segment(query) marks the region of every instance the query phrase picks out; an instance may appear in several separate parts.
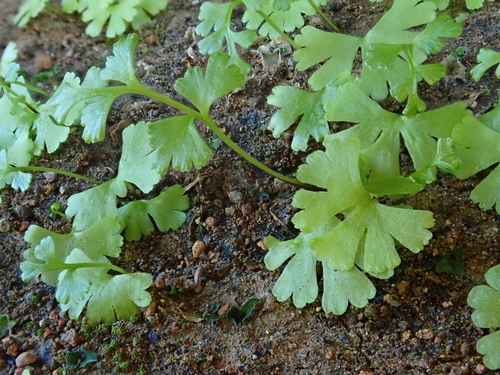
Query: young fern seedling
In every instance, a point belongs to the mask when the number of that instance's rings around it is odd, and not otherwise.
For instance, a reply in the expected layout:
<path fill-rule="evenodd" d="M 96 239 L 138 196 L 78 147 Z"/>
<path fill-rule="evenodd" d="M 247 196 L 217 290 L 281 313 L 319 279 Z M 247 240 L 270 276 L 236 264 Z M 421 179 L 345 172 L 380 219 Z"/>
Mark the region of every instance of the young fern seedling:
<path fill-rule="evenodd" d="M 424 63 L 428 56 L 444 47 L 443 38 L 459 36 L 462 27 L 446 15 L 435 15 L 443 1 L 395 0 L 393 6 L 363 38 L 340 34 L 333 23 L 327 22 L 336 33 L 305 25 L 301 14 L 315 14 L 322 2 L 313 0 L 279 1 L 238 0 L 222 4 L 203 3 L 200 13 L 201 24 L 195 29 L 206 38 L 200 40 L 200 52 L 211 54 L 203 71 L 200 67 L 191 68 L 174 84 L 174 90 L 188 101 L 188 105 L 144 86 L 135 76 L 134 52 L 138 36 L 132 35 L 117 42 L 103 69 L 92 67 L 82 83 L 70 72 L 46 106 L 59 126 L 83 125 L 83 138 L 87 143 L 103 140 L 109 108 L 119 96 L 130 94 L 146 96 L 177 109 L 182 114 L 148 123 L 140 122 L 124 130 L 122 155 L 116 177 L 69 198 L 66 215 L 73 218 L 73 231 L 65 237 L 32 225 L 25 237 L 32 245 L 22 266 L 24 279 L 42 273 L 42 281 L 58 283 L 57 299 L 72 318 L 79 316 L 87 304 L 87 314 L 92 323 L 115 320 L 114 309 L 119 317 L 128 317 L 149 301 L 145 289 L 152 280 L 143 274 L 131 274 L 110 264 L 109 259 L 119 256 L 123 232 L 126 240 L 137 240 L 154 230 L 153 220 L 159 230 L 177 229 L 184 220 L 188 202 L 181 187 L 172 186 L 153 199 L 129 202 L 118 209 L 116 197 L 125 197 L 132 186 L 148 194 L 169 168 L 184 171 L 205 166 L 212 153 L 196 128 L 196 122 L 203 122 L 223 141 L 246 160 L 271 175 L 302 188 L 294 196 L 293 203 L 299 210 L 292 219 L 300 234 L 295 238 L 285 242 L 269 236 L 264 240 L 269 249 L 264 261 L 269 269 L 275 269 L 290 259 L 273 290 L 280 301 L 291 297 L 298 308 L 314 301 L 318 294 L 316 262 L 322 262 L 324 287 L 322 305 L 325 311 L 340 314 L 346 311 L 349 302 L 358 307 L 364 307 L 377 291 L 367 275 L 384 279 L 390 277 L 400 262 L 396 247 L 400 245 L 416 254 L 429 242 L 434 221 L 431 212 L 400 205 L 391 206 L 380 203 L 377 198 L 397 198 L 411 196 L 436 179 L 437 168 L 454 173 L 461 164 L 454 154 L 452 139 L 463 143 L 459 154 L 465 167 L 461 173 L 467 176 L 498 161 L 497 151 L 477 150 L 477 143 L 486 136 L 496 140 L 485 128 L 478 129 L 476 138 L 465 140 L 460 126 L 483 122 L 495 132 L 497 112 L 475 119 L 464 103 L 456 103 L 427 112 L 418 92 L 418 82 L 434 83 L 445 75 L 444 65 Z M 312 153 L 298 170 L 296 179 L 277 173 L 246 153 L 221 130 L 211 117 L 211 107 L 215 101 L 243 85 L 251 68 L 239 55 L 236 45 L 247 48 L 256 40 L 256 34 L 283 38 L 297 50 L 294 54 L 299 71 L 321 64 L 308 81 L 314 91 L 278 86 L 267 101 L 279 108 L 268 126 L 276 138 L 297 123 L 292 146 L 294 151 L 306 151 L 310 136 L 323 144 L 325 150 Z M 30 161 L 7 149 L 0 151 L 0 170 L 6 183 L 10 183 L 11 158 L 20 157 L 18 169 Z M 375 100 L 386 98 L 389 93 L 406 105 L 402 114 L 386 111 Z M 249 30 L 234 32 L 231 27 L 231 17 L 237 5 L 247 6 L 243 18 Z M 401 176 L 400 160 L 401 138 L 409 153 L 414 171 Z M 90 247 L 99 235 L 112 239 L 109 250 Z M 329 122 L 349 122 L 355 124 L 342 132 L 331 132 Z M 17 142 L 34 143 L 27 135 L 17 138 L 11 130 L 9 149 Z M 353 62 L 358 52 L 364 65 L 352 76 Z M 484 67 L 494 65 L 494 58 L 484 58 Z M 294 40 L 285 33 L 301 28 Z M 104 232 L 99 233 L 94 226 L 97 219 Z M 107 293 L 111 296 L 109 304 L 102 302 Z M 119 276 L 110 276 L 109 269 L 118 272 Z M 484 151 L 488 156 L 477 162 Z M 122 293 L 128 294 L 121 306 Z M 225 44 L 228 53 L 221 53 Z"/>
<path fill-rule="evenodd" d="M 85 31 L 89 35 L 95 37 L 99 35 L 107 23 L 106 37 L 111 38 L 124 33 L 131 26 L 135 31 L 143 25 L 151 20 L 151 16 L 156 15 L 167 7 L 167 1 L 147 0 L 102 0 L 98 1 L 90 0 L 61 0 L 62 12 L 69 13 L 77 12 L 82 14 L 82 20 L 85 22 L 90 22 Z M 59 13 L 60 10 L 51 5 L 50 0 L 26 0 L 20 8 L 13 21 L 19 26 L 25 26 L 31 18 L 35 18 L 46 6 Z"/>

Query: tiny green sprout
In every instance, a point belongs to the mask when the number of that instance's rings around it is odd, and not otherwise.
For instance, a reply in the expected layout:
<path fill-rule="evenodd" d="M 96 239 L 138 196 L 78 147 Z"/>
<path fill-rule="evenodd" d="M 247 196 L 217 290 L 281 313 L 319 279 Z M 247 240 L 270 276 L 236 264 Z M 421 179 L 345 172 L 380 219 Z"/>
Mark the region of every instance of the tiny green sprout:
<path fill-rule="evenodd" d="M 38 302 L 39 300 L 39 296 L 34 294 L 30 296 L 29 299 L 30 301 L 34 302 Z"/>
<path fill-rule="evenodd" d="M 92 330 L 91 326 L 87 324 L 84 324 L 82 327 L 82 331 L 85 337 L 89 338 Z"/>
<path fill-rule="evenodd" d="M 38 329 L 36 332 L 36 333 L 38 336 L 42 336 L 44 334 L 45 330 L 43 329 Z"/>
<path fill-rule="evenodd" d="M 70 219 L 70 217 L 64 214 L 64 213 L 60 211 L 61 207 L 61 204 L 57 203 L 53 203 L 49 208 L 50 212 L 47 216 L 51 218 L 56 218 L 54 217 L 59 216 L 65 219 Z"/>
<path fill-rule="evenodd" d="M 134 358 L 139 356 L 139 351 L 135 349 L 131 351 L 130 354 L 131 357 Z"/>
<path fill-rule="evenodd" d="M 144 367 L 140 367 L 137 372 L 137 375 L 146 375 L 146 369 L 145 371 Z"/>
<path fill-rule="evenodd" d="M 116 352 L 113 356 L 113 360 L 120 361 L 123 359 L 123 355 L 122 352 Z"/>
<path fill-rule="evenodd" d="M 113 326 L 111 329 L 111 333 L 115 335 L 120 336 L 124 334 L 124 332 L 121 327 L 117 326 Z"/>
<path fill-rule="evenodd" d="M 34 325 L 34 323 L 30 321 L 25 324 L 25 329 L 29 330 L 33 329 Z"/>
<path fill-rule="evenodd" d="M 118 345 L 118 341 L 115 339 L 111 340 L 109 344 L 104 345 L 104 349 L 107 350 L 109 350 L 117 346 Z"/>
<path fill-rule="evenodd" d="M 458 59 L 463 58 L 465 57 L 466 53 L 463 47 L 458 47 L 458 48 L 451 52 L 451 55 L 456 58 Z"/>
<path fill-rule="evenodd" d="M 130 366 L 130 362 L 128 361 L 124 361 L 126 362 L 121 363 L 119 366 L 120 369 L 123 370 L 127 370 Z"/>

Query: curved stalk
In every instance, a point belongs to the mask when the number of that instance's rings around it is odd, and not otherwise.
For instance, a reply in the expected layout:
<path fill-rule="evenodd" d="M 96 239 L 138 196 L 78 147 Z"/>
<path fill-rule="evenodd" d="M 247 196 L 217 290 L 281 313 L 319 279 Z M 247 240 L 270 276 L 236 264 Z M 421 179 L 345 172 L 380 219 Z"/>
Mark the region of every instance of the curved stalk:
<path fill-rule="evenodd" d="M 272 27 L 281 35 L 281 37 L 296 49 L 300 49 L 301 47 L 300 45 L 293 40 L 282 30 L 278 26 L 274 21 L 263 12 L 261 10 L 257 10 L 257 13 Z"/>
<path fill-rule="evenodd" d="M 16 85 L 22 86 L 28 89 L 29 90 L 37 92 L 41 94 L 46 97 L 47 97 L 51 96 L 46 92 L 34 86 L 27 84 L 23 82 L 17 81 L 7 81 L 6 83 L 11 85 L 15 84 Z"/>
<path fill-rule="evenodd" d="M 60 263 L 62 264 L 58 267 L 49 268 L 51 269 L 48 271 L 55 271 L 72 269 L 87 268 L 106 268 L 112 270 L 113 270 L 122 274 L 128 274 L 128 272 L 121 268 L 112 264 L 108 263 L 93 263 L 89 262 L 87 263 L 84 262 L 80 263 Z"/>
<path fill-rule="evenodd" d="M 60 170 L 53 168 L 42 167 L 32 166 L 22 166 L 20 167 L 11 167 L 10 171 L 12 172 L 19 171 L 33 171 L 46 172 L 50 172 L 63 175 L 80 179 L 100 186 L 101 182 L 95 180 L 78 174 L 62 170 Z"/>
<path fill-rule="evenodd" d="M 144 95 L 164 103 L 192 116 L 205 124 L 230 148 L 251 164 L 268 174 L 283 181 L 308 190 L 318 190 L 318 187 L 303 183 L 296 179 L 291 177 L 288 177 L 270 168 L 250 155 L 237 144 L 228 137 L 210 117 L 209 115 L 204 115 L 197 111 L 171 98 L 146 87 L 142 86 L 143 87 L 134 87 L 131 93 Z"/>
<path fill-rule="evenodd" d="M 309 3 L 313 8 L 329 26 L 338 33 L 341 33 L 341 31 L 324 13 L 320 8 L 314 1 L 315 0 L 308 0 Z"/>

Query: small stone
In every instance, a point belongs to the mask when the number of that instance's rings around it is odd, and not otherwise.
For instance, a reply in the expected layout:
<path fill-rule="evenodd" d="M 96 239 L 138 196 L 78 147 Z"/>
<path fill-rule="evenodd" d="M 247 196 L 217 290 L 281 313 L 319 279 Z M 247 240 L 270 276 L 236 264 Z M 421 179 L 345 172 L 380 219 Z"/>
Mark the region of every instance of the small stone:
<path fill-rule="evenodd" d="M 263 250 L 268 251 L 268 249 L 264 242 L 265 241 L 260 240 L 262 241 L 258 241 L 257 244 L 257 246 Z"/>
<path fill-rule="evenodd" d="M 329 360 L 333 358 L 334 356 L 333 352 L 331 351 L 330 351 L 326 353 L 326 358 Z"/>
<path fill-rule="evenodd" d="M 445 308 L 445 309 L 450 307 L 454 305 L 453 304 L 451 301 L 446 301 L 442 303 L 443 308 Z"/>
<path fill-rule="evenodd" d="M 230 192 L 229 191 L 228 197 L 233 203 L 238 204 L 243 198 L 243 194 L 240 192 L 235 190 Z"/>
<path fill-rule="evenodd" d="M 17 356 L 15 361 L 17 367 L 24 367 L 29 365 L 32 364 L 38 360 L 37 356 L 29 352 L 24 352 Z"/>
<path fill-rule="evenodd" d="M 155 286 L 159 289 L 163 289 L 165 286 L 165 281 L 163 277 L 164 276 L 160 276 L 155 279 Z"/>
<path fill-rule="evenodd" d="M 462 375 L 463 371 L 462 370 L 459 366 L 454 366 L 451 370 L 449 374 L 452 375 Z"/>
<path fill-rule="evenodd" d="M 86 340 L 83 336 L 77 335 L 75 329 L 70 329 L 70 330 L 62 334 L 60 338 L 60 343 L 64 346 L 68 346 L 75 347 L 77 346 L 84 341 Z"/>
<path fill-rule="evenodd" d="M 13 356 L 17 356 L 18 355 L 20 350 L 19 351 L 20 344 L 18 341 L 14 341 L 11 346 L 10 344 L 7 349 L 7 353 Z"/>
<path fill-rule="evenodd" d="M 426 340 L 433 340 L 435 337 L 435 335 L 432 330 L 428 329 L 422 329 L 424 330 L 419 330 L 415 335 L 419 338 Z"/>
<path fill-rule="evenodd" d="M 148 305 L 145 309 L 144 311 L 144 315 L 147 319 L 148 318 L 154 315 L 156 311 L 157 305 L 154 301 Z"/>
<path fill-rule="evenodd" d="M 253 208 L 252 208 L 251 204 L 245 204 L 241 206 L 241 210 L 242 214 L 246 216 L 247 215 L 251 214 L 253 212 Z"/>
<path fill-rule="evenodd" d="M 10 221 L 4 218 L 0 219 L 0 232 L 2 232 L 4 233 L 9 231 L 11 227 L 11 225 Z"/>
<path fill-rule="evenodd" d="M 153 44 L 157 44 L 159 42 L 159 38 L 158 35 L 152 34 L 154 35 L 148 35 L 145 39 L 147 43 L 151 45 Z"/>
<path fill-rule="evenodd" d="M 216 226 L 217 224 L 217 220 L 213 217 L 209 216 L 211 217 L 207 217 L 206 221 L 205 219 L 205 225 L 206 223 L 207 227 L 212 228 Z"/>
<path fill-rule="evenodd" d="M 47 184 L 44 188 L 44 193 L 45 195 L 49 195 L 55 192 L 56 190 L 56 189 L 55 185 L 51 184 Z"/>
<path fill-rule="evenodd" d="M 225 316 L 230 306 L 228 305 L 230 304 L 225 304 L 225 305 L 221 307 L 218 311 L 218 315 L 221 316 Z"/>
<path fill-rule="evenodd" d="M 207 246 L 201 241 L 197 241 L 193 244 L 192 249 L 192 254 L 195 259 L 197 259 L 205 250 Z"/>
<path fill-rule="evenodd" d="M 476 373 L 481 374 L 485 373 L 486 371 L 487 370 L 485 365 L 483 364 L 478 364 L 476 367 Z"/>
<path fill-rule="evenodd" d="M 37 55 L 35 58 L 35 63 L 39 71 L 40 70 L 48 70 L 52 69 L 53 63 L 52 59 L 50 56 L 44 55 Z"/>
<path fill-rule="evenodd" d="M 410 281 L 404 281 L 404 280 L 397 284 L 398 294 L 399 295 L 404 295 L 408 293 L 410 289 L 411 283 Z"/>

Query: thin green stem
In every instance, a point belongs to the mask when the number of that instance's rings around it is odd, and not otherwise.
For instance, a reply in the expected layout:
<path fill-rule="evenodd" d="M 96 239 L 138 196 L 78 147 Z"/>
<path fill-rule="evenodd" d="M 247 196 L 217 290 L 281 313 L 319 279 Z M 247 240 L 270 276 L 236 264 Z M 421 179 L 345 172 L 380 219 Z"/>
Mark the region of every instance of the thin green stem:
<path fill-rule="evenodd" d="M 302 47 L 301 46 L 289 37 L 275 22 L 262 11 L 257 9 L 257 13 L 272 27 L 281 35 L 281 37 L 296 49 L 300 49 Z"/>
<path fill-rule="evenodd" d="M 268 167 L 250 155 L 226 135 L 211 118 L 209 115 L 204 115 L 197 111 L 169 97 L 143 86 L 139 88 L 134 85 L 133 89 L 133 93 L 147 96 L 173 107 L 192 116 L 198 120 L 204 123 L 229 147 L 247 161 L 258 168 L 262 170 L 266 173 L 281 180 L 306 189 L 313 190 L 317 190 L 317 188 L 281 174 Z"/>
<path fill-rule="evenodd" d="M 280 173 L 275 171 L 256 159 L 251 156 L 237 144 L 228 137 L 218 126 L 211 118 L 207 116 L 206 118 L 198 118 L 203 122 L 229 147 L 238 154 L 244 159 L 250 163 L 263 171 L 268 174 L 285 182 L 298 186 L 305 189 L 312 190 L 310 189 L 317 190 L 317 188 L 312 186 L 308 184 L 305 184 L 294 178 L 289 177 L 285 176 Z"/>
<path fill-rule="evenodd" d="M 133 87 L 129 86 L 130 90 L 129 93 L 143 95 L 151 98 L 168 105 L 181 111 L 191 115 L 198 118 L 200 117 L 200 113 L 197 111 L 163 94 L 159 93 L 140 84 L 141 85 L 134 85 Z"/>
<path fill-rule="evenodd" d="M 62 170 L 51 168 L 46 167 L 28 166 L 21 166 L 19 167 L 11 167 L 11 171 L 13 172 L 18 171 L 33 171 L 46 172 L 50 172 L 80 179 L 100 186 L 101 182 L 95 180 L 78 174 Z"/>
<path fill-rule="evenodd" d="M 17 81 L 8 81 L 7 84 L 13 85 L 13 84 L 25 87 L 26 88 L 29 90 L 37 92 L 45 96 L 45 97 L 49 97 L 50 95 L 46 92 L 43 90 L 37 88 L 37 87 L 27 84 L 23 82 Z"/>
<path fill-rule="evenodd" d="M 340 29 L 328 18 L 320 8 L 314 1 L 315 0 L 308 0 L 309 3 L 314 9 L 329 26 L 338 33 L 341 33 Z"/>
<path fill-rule="evenodd" d="M 61 263 L 60 266 L 56 267 L 50 269 L 50 271 L 55 271 L 71 269 L 88 268 L 106 268 L 112 270 L 113 270 L 122 274 L 128 274 L 128 272 L 121 268 L 112 264 L 108 263 L 99 263 L 83 262 L 81 263 Z"/>

